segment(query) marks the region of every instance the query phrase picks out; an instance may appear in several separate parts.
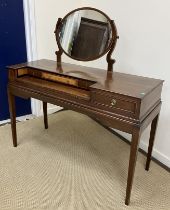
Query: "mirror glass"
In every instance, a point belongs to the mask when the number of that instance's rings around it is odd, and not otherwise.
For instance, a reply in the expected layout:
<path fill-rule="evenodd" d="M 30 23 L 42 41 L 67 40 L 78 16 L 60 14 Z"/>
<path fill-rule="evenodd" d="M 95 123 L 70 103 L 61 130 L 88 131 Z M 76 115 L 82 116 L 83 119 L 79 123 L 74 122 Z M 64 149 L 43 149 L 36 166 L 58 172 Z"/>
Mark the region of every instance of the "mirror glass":
<path fill-rule="evenodd" d="M 59 29 L 58 38 L 60 46 L 65 53 L 70 57 L 77 60 L 87 61 L 96 59 L 100 57 L 106 53 L 109 49 L 112 43 L 113 35 L 111 24 L 111 21 L 104 13 L 94 9 L 84 9 L 82 8 L 72 12 L 67 15 L 62 21 L 61 26 Z"/>

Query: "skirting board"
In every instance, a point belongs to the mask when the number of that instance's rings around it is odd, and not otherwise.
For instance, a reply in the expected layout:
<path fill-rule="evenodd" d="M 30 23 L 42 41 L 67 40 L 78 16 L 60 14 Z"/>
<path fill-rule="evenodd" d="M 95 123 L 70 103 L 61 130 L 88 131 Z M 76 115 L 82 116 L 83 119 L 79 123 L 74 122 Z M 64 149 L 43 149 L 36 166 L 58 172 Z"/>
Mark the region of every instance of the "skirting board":
<path fill-rule="evenodd" d="M 59 111 L 63 109 L 62 107 L 57 106 L 49 104 L 47 104 L 48 107 L 47 108 L 48 114 L 52 114 Z M 43 111 L 41 106 L 40 115 L 41 117 L 43 115 Z"/>
<path fill-rule="evenodd" d="M 154 147 L 152 156 L 157 160 L 169 168 L 170 168 L 170 158 L 169 158 L 160 152 L 156 149 Z M 57 106 L 51 106 L 49 107 L 48 108 L 48 114 L 51 114 L 61 110 L 62 109 L 64 108 Z M 27 116 L 17 117 L 17 121 L 24 121 L 26 120 L 35 118 L 35 116 L 33 115 L 25 115 Z M 121 136 L 130 142 L 131 141 L 130 139 L 130 135 L 127 134 L 119 131 L 117 130 L 116 129 L 116 133 L 120 134 L 120 136 Z M 149 145 L 142 141 L 141 142 L 139 147 L 146 152 L 147 152 L 148 146 Z M 0 125 L 7 124 L 5 123 L 10 123 L 10 119 L 7 120 L 1 121 L 0 120 Z M 42 110 L 40 111 L 41 115 L 43 115 L 43 111 Z"/>
<path fill-rule="evenodd" d="M 164 165 L 168 167 L 169 169 L 170 167 L 170 158 L 166 156 L 162 153 L 161 152 L 154 148 L 153 147 L 153 151 L 152 155 L 153 157 Z M 120 134 L 120 136 L 121 136 L 130 142 L 131 142 L 130 135 L 117 130 L 116 131 L 115 129 L 116 133 Z M 148 144 L 147 144 L 143 141 L 141 140 L 139 147 L 141 149 L 147 153 L 148 148 Z"/>
<path fill-rule="evenodd" d="M 16 121 L 20 121 L 18 122 L 23 121 L 24 121 L 36 118 L 38 116 L 36 116 L 32 114 L 28 115 L 27 115 L 19 117 L 16 118 Z M 64 108 L 57 106 L 52 106 L 48 108 L 48 114 L 51 114 L 61 110 L 62 109 Z M 10 123 L 10 119 L 8 119 L 6 120 L 0 121 L 0 125 L 4 125 L 5 124 Z M 43 111 L 41 109 L 40 114 L 41 117 L 43 115 Z"/>
<path fill-rule="evenodd" d="M 16 118 L 17 121 L 25 121 L 30 119 L 34 119 L 36 117 L 34 115 L 30 114 L 31 115 L 27 115 L 19 117 Z M 6 120 L 0 121 L 0 125 L 4 125 L 5 124 L 10 123 L 10 119 L 8 119 Z"/>
<path fill-rule="evenodd" d="M 169 158 L 160 152 L 156 149 L 153 149 L 153 153 L 152 156 L 156 159 L 158 160 L 165 165 L 170 168 L 170 158 Z M 140 146 L 140 148 L 146 152 L 147 152 L 148 146 L 145 142 L 141 141 Z"/>

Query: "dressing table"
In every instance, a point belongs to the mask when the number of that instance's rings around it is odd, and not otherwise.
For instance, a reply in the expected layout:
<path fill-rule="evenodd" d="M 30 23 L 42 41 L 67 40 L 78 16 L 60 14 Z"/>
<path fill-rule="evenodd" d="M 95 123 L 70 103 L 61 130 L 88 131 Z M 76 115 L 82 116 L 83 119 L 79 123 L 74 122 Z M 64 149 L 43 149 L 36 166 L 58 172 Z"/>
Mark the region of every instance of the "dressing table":
<path fill-rule="evenodd" d="M 15 65 L 9 67 L 9 76 L 8 91 L 9 105 L 13 142 L 15 148 L 17 145 L 16 119 L 15 104 L 15 96 L 26 98 L 35 98 L 43 101 L 44 122 L 46 130 L 48 128 L 47 109 L 47 103 L 58 105 L 87 115 L 100 121 L 107 126 L 132 134 L 126 192 L 125 204 L 129 205 L 135 168 L 140 137 L 143 130 L 151 123 L 151 127 L 146 166 L 146 170 L 149 170 L 150 162 L 161 105 L 161 94 L 163 82 L 162 80 L 155 79 L 126 74 L 113 71 L 113 65 L 115 61 L 111 56 L 116 44 L 118 38 L 115 23 L 104 13 L 94 8 L 84 7 L 75 10 L 66 15 L 63 19 L 59 18 L 56 25 L 55 35 L 58 46 L 57 57 L 57 61 L 45 60 L 41 60 Z M 108 68 L 104 70 L 100 69 L 64 63 L 61 57 L 63 53 L 74 59 L 84 61 L 94 60 L 102 56 L 107 53 Z M 81 49 L 77 53 L 76 49 Z M 89 35 L 87 38 L 84 33 Z"/>

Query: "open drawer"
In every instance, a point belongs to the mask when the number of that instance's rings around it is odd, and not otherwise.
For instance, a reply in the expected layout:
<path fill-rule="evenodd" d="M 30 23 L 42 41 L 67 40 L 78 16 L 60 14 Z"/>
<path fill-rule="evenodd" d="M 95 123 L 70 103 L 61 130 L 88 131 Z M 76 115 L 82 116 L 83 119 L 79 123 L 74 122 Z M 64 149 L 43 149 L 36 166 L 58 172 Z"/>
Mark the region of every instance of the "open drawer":
<path fill-rule="evenodd" d="M 44 90 L 44 94 L 46 92 L 53 92 L 58 93 L 62 98 L 62 96 L 64 97 L 65 96 L 77 98 L 79 99 L 90 100 L 90 91 L 88 90 L 83 89 L 69 85 L 63 84 L 64 83 L 54 82 L 50 82 L 50 81 L 37 78 L 28 75 L 24 75 L 24 76 L 17 78 L 16 81 L 23 84 L 24 82 L 24 87 L 29 88 L 33 88 L 33 86 L 35 90 Z"/>
<path fill-rule="evenodd" d="M 39 71 L 41 70 L 26 67 L 26 68 L 17 69 L 17 78 L 19 78 L 25 76 L 31 76 L 35 78 L 38 78 L 43 80 L 55 82 L 68 85 L 79 88 L 87 90 L 89 90 L 89 86 L 95 83 L 95 82 L 87 80 L 74 77 L 62 74 L 63 73 L 55 72 L 57 73 L 45 71 Z"/>

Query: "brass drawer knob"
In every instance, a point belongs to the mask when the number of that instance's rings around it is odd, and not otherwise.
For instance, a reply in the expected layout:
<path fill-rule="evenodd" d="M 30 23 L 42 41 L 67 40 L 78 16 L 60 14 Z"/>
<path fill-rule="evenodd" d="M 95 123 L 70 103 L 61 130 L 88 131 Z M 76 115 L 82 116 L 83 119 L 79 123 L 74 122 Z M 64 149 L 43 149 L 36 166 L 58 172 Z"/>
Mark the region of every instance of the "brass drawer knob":
<path fill-rule="evenodd" d="M 111 100 L 111 105 L 112 107 L 116 105 L 117 101 L 114 99 Z"/>

